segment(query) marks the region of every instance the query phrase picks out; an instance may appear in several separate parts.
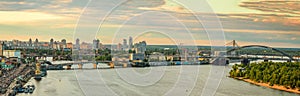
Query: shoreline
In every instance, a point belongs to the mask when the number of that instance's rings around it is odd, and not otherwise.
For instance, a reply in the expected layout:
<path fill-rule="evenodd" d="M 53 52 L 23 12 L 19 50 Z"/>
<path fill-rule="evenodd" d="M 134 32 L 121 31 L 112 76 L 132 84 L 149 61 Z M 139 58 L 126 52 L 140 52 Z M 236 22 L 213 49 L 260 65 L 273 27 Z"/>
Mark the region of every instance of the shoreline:
<path fill-rule="evenodd" d="M 14 88 L 22 86 L 20 87 L 23 87 L 27 82 L 28 84 L 28 82 L 33 76 L 30 74 L 32 70 L 28 65 L 22 64 L 24 65 L 20 65 L 25 67 L 21 68 L 23 67 L 20 67 L 17 69 L 14 70 L 22 70 L 19 72 L 17 72 L 13 74 L 18 74 L 18 76 L 15 76 L 17 77 L 12 79 L 13 81 L 13 83 L 12 81 L 6 89 L 6 92 L 2 94 L 0 94 L 0 95 L 9 96 L 9 94 L 15 94 L 15 95 L 19 93 L 17 92 L 16 92 Z M 17 84 L 17 81 L 14 80 L 20 76 L 24 76 L 23 79 L 24 80 L 19 82 L 21 83 Z"/>
<path fill-rule="evenodd" d="M 229 77 L 234 79 L 239 80 L 250 83 L 251 84 L 263 87 L 265 87 L 277 90 L 288 92 L 298 94 L 300 94 L 300 89 L 294 88 L 296 89 L 288 89 L 283 86 L 274 84 L 275 85 L 271 86 L 267 83 L 260 83 L 253 81 L 249 79 L 245 79 L 241 77 L 234 78 L 229 76 Z"/>

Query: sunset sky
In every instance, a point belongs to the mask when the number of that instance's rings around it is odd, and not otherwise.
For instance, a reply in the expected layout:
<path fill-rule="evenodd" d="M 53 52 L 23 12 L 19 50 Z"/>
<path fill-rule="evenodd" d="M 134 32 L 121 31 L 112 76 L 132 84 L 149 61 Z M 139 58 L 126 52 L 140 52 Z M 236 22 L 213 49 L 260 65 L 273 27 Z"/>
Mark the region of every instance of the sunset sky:
<path fill-rule="evenodd" d="M 208 38 L 206 30 L 216 30 L 212 28 L 204 28 L 201 24 L 208 24 L 211 22 L 220 22 L 222 25 L 226 41 L 236 40 L 240 45 L 257 44 L 278 47 L 300 47 L 300 1 L 294 0 L 226 0 L 176 0 L 111 0 L 0 0 L 0 33 L 1 31 L 0 40 L 11 40 L 15 39 L 27 41 L 30 38 L 34 39 L 38 37 L 40 41 L 48 41 L 52 38 L 59 41 L 64 38 L 69 42 L 73 42 L 77 37 L 84 41 L 90 41 L 95 38 L 100 39 L 102 43 L 107 44 L 122 42 L 123 37 L 127 39 L 133 33 L 135 41 L 145 40 L 150 44 L 174 44 L 174 36 L 177 40 L 176 43 L 186 43 L 195 42 L 199 45 L 210 45 L 209 40 L 213 40 L 213 38 Z M 208 17 L 209 19 L 199 21 L 195 19 L 195 15 L 200 16 L 211 16 L 215 14 L 219 18 Z M 164 34 L 164 31 L 173 35 Z M 149 32 L 144 34 L 139 34 L 142 32 Z"/>

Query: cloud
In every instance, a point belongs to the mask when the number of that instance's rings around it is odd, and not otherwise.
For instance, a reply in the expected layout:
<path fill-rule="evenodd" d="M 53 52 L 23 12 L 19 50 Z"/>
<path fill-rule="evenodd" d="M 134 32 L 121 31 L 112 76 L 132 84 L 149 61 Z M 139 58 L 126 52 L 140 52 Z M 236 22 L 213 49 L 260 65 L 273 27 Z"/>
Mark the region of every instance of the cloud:
<path fill-rule="evenodd" d="M 25 22 L 29 23 L 30 22 L 40 21 L 55 20 L 64 19 L 64 17 L 60 16 L 58 16 L 50 14 L 39 12 L 31 12 L 15 11 L 0 11 L 0 18 L 1 24 L 17 24 L 23 22 L 23 23 Z"/>
<path fill-rule="evenodd" d="M 264 41 L 259 41 L 261 42 L 257 41 L 259 42 L 251 41 L 238 41 L 236 42 L 240 45 L 238 46 L 253 45 L 261 45 L 273 47 L 278 48 L 287 47 L 288 46 L 290 48 L 299 48 L 300 46 L 300 44 L 296 44 L 287 42 L 274 42 L 266 41 L 268 42 Z M 228 42 L 230 42 L 229 40 Z"/>
<path fill-rule="evenodd" d="M 15 32 L 15 34 L 25 34 L 24 30 L 32 32 L 42 32 L 38 35 L 42 35 L 46 38 L 43 34 L 60 37 L 59 32 L 62 34 L 67 33 L 72 33 L 75 27 L 82 28 L 82 32 L 88 33 L 97 31 L 101 20 L 105 18 L 98 16 L 112 12 L 105 20 L 106 20 L 101 27 L 100 32 L 103 36 L 99 39 L 104 39 L 104 42 L 109 43 L 114 34 L 123 23 L 135 18 L 139 20 L 129 21 L 126 25 L 127 29 L 122 32 L 126 33 L 139 33 L 145 31 L 144 29 L 148 30 L 167 31 L 177 36 L 182 36 L 177 39 L 182 39 L 182 42 L 195 42 L 190 40 L 182 38 L 188 35 L 185 27 L 191 32 L 193 36 L 197 35 L 196 42 L 202 45 L 208 45 L 210 44 L 202 24 L 213 22 L 217 22 L 211 16 L 215 13 L 191 13 L 179 4 L 174 3 L 170 0 L 129 0 L 123 3 L 111 11 L 109 4 L 114 4 L 118 1 L 100 0 L 91 0 L 90 6 L 85 10 L 84 14 L 81 14 L 88 0 L 25 0 L 21 2 L 18 0 L 0 0 L 0 18 L 0 24 L 9 24 L 15 26 L 4 29 L 1 29 L 0 31 Z M 258 41 L 265 42 L 263 41 L 282 43 L 299 44 L 298 39 L 300 30 L 298 27 L 300 25 L 298 9 L 300 9 L 296 2 L 276 1 L 269 2 L 256 0 L 249 2 L 247 1 L 240 4 L 241 7 L 248 8 L 252 10 L 259 10 L 263 13 L 250 13 L 250 11 L 246 13 L 222 14 L 217 14 L 221 22 L 227 36 L 226 39 L 236 39 L 242 42 Z M 154 35 L 150 35 L 146 38 L 141 39 L 147 39 L 152 43 L 161 43 L 163 44 L 172 43 L 170 40 L 158 38 Z M 195 18 L 194 14 L 206 17 L 208 19 L 199 21 Z M 142 14 L 147 11 L 159 13 Z M 24 26 L 22 30 L 18 30 L 19 26 Z M 51 31 L 55 31 L 57 35 L 52 35 Z M 285 7 L 290 4 L 293 8 Z M 33 27 L 39 27 L 38 31 Z M 185 25 L 186 27 L 181 26 L 181 24 Z M 207 29 L 210 30 L 217 30 L 215 29 Z M 77 19 L 81 16 L 80 20 Z"/>
<path fill-rule="evenodd" d="M 58 3 L 70 3 L 74 0 L 57 0 Z"/>
<path fill-rule="evenodd" d="M 22 1 L 16 0 L 1 0 L 0 3 L 0 11 L 19 11 L 42 12 L 50 14 L 61 15 L 65 15 L 76 14 L 78 15 L 81 11 L 81 10 L 87 2 L 87 0 L 79 0 L 81 1 L 75 0 L 26 0 Z M 78 1 L 74 3 L 73 1 Z M 80 4 L 77 3 L 80 2 Z"/>
<path fill-rule="evenodd" d="M 143 7 L 145 6 L 141 7 L 139 7 L 136 9 L 145 10 L 160 11 L 166 11 L 180 13 L 188 13 L 188 10 L 186 9 L 182 6 L 178 4 L 173 1 L 169 0 L 163 0 L 164 2 L 163 4 L 155 7 Z"/>
<path fill-rule="evenodd" d="M 251 9 L 258 10 L 266 12 L 282 13 L 285 14 L 299 14 L 300 12 L 299 10 L 300 6 L 300 1 L 294 0 L 259 0 L 257 1 L 246 1 L 241 3 L 240 5 L 241 7 L 245 7 Z M 289 7 L 286 7 L 287 6 Z"/>
<path fill-rule="evenodd" d="M 292 37 L 291 40 L 297 40 L 299 38 L 295 37 Z"/>
<path fill-rule="evenodd" d="M 241 32 L 248 33 L 263 34 L 273 34 L 288 35 L 299 35 L 300 37 L 300 32 L 298 31 L 287 31 L 273 30 L 259 30 L 251 29 L 253 30 L 249 29 L 222 29 L 226 32 L 232 32 L 243 33 Z"/>
<path fill-rule="evenodd" d="M 170 38 L 167 36 L 165 36 L 161 34 L 145 34 L 145 35 L 134 38 L 134 42 L 145 41 L 148 43 L 146 44 L 153 45 L 174 45 L 182 43 L 182 44 L 189 45 L 205 45 L 209 46 L 210 45 L 210 41 L 209 40 L 199 39 L 199 38 L 194 40 L 190 38 L 190 39 L 174 38 Z M 150 36 L 151 35 L 156 35 L 156 37 Z"/>
<path fill-rule="evenodd" d="M 235 13 L 237 14 L 218 14 L 219 17 L 225 29 L 245 29 L 266 30 L 270 30 L 289 31 L 300 31 L 300 29 L 295 25 L 300 25 L 296 22 L 299 21 L 300 19 L 294 18 L 296 20 L 292 20 L 292 18 L 291 16 L 287 15 L 267 14 L 263 14 L 249 13 L 239 14 Z M 292 23 L 293 22 L 295 23 Z"/>
<path fill-rule="evenodd" d="M 260 11 L 265 12 L 265 14 L 255 14 L 253 15 L 257 17 L 256 18 L 252 16 L 247 16 L 253 19 L 253 21 L 258 22 L 278 23 L 280 23 L 284 25 L 293 26 L 299 26 L 300 24 L 300 1 L 294 0 L 257 0 L 255 1 L 246 1 L 242 2 L 239 6 L 255 10 L 259 10 Z"/>

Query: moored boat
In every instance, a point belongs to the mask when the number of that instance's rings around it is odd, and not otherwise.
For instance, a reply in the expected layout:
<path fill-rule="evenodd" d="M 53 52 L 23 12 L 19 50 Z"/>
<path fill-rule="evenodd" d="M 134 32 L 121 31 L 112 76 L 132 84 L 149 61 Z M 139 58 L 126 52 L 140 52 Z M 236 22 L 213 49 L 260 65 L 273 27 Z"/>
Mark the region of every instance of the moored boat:
<path fill-rule="evenodd" d="M 41 64 L 40 63 L 36 63 L 36 67 L 34 79 L 38 81 L 42 80 L 42 74 L 40 68 L 41 70 Z"/>

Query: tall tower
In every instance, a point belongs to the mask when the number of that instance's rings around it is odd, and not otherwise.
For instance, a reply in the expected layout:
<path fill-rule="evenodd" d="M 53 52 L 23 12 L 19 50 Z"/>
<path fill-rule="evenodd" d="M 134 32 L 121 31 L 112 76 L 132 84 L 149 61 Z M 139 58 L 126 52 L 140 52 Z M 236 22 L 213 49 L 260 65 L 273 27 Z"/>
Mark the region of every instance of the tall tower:
<path fill-rule="evenodd" d="M 129 50 L 131 50 L 133 46 L 133 43 L 131 35 L 129 38 Z"/>

